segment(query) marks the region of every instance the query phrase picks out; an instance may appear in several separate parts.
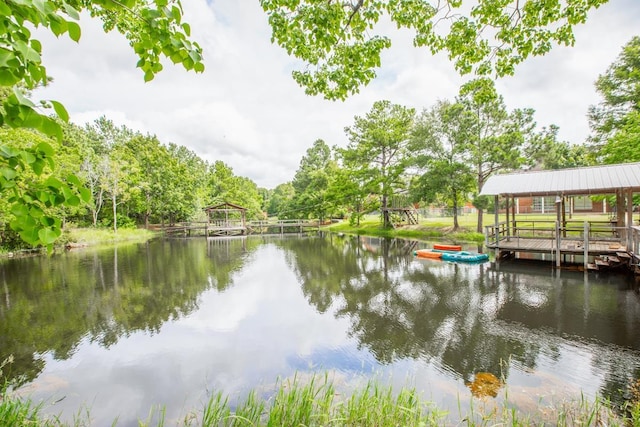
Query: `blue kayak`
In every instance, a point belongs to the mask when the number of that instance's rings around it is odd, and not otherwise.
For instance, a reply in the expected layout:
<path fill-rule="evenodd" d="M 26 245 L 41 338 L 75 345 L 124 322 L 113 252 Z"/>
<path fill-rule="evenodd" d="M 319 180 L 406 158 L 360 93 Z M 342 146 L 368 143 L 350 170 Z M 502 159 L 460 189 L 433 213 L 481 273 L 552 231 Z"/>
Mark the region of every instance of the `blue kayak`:
<path fill-rule="evenodd" d="M 468 252 L 464 251 L 459 251 L 455 252 L 443 252 L 441 259 L 446 261 L 463 262 L 480 262 L 487 261 L 489 258 L 488 254 L 484 254 Z"/>

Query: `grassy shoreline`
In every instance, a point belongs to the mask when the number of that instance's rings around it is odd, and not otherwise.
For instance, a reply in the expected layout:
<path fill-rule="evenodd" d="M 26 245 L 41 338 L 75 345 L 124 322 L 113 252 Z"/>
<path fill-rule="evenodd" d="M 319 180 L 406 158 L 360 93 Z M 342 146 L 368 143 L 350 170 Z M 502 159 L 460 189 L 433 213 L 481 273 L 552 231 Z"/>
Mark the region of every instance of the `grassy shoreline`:
<path fill-rule="evenodd" d="M 72 228 L 64 230 L 62 235 L 54 245 L 54 252 L 61 252 L 67 250 L 88 247 L 110 245 L 124 243 L 133 243 L 144 242 L 150 239 L 158 236 L 158 233 L 144 229 L 137 229 L 121 228 L 116 234 L 112 229 L 100 228 Z M 5 258 L 12 257 L 46 254 L 46 248 L 38 247 L 40 248 L 22 249 L 8 249 L 4 248 L 0 249 L 0 256 Z"/>
<path fill-rule="evenodd" d="M 327 374 L 318 374 L 303 382 L 297 376 L 290 380 L 279 381 L 274 393 L 267 399 L 261 398 L 255 390 L 250 392 L 244 400 L 234 403 L 221 393 L 212 394 L 200 410 L 192 410 L 178 419 L 167 421 L 165 407 L 151 407 L 145 420 L 139 418 L 137 424 L 144 427 L 172 425 L 181 426 L 234 426 L 364 426 L 440 426 L 455 425 L 478 426 L 525 426 L 534 425 L 575 426 L 601 426 L 640 427 L 640 401 L 630 402 L 625 410 L 619 411 L 608 401 L 599 397 L 590 399 L 580 396 L 572 401 L 564 401 L 550 406 L 542 404 L 531 413 L 525 413 L 516 409 L 507 401 L 500 403 L 479 399 L 467 409 L 459 408 L 459 422 L 452 423 L 447 412 L 422 399 L 415 389 L 404 387 L 398 390 L 371 382 L 347 395 L 338 394 Z M 66 427 L 92 426 L 90 411 L 78 412 L 71 423 L 60 420 L 61 416 L 43 414 L 44 403 L 38 403 L 12 395 L 5 390 L 0 395 L 0 426 Z M 113 427 L 118 425 L 118 415 L 114 413 Z"/>
<path fill-rule="evenodd" d="M 383 228 L 380 215 L 367 215 L 361 221 L 359 226 L 351 225 L 346 220 L 323 228 L 329 231 L 339 233 L 380 237 L 394 237 L 427 241 L 439 240 L 445 243 L 476 243 L 483 244 L 485 239 L 484 233 L 477 233 L 477 214 L 465 214 L 458 216 L 459 230 L 453 230 L 453 217 L 421 217 L 418 225 L 403 226 L 398 228 Z M 608 222 L 610 214 L 575 214 L 566 220 L 573 222 L 592 221 Z M 519 214 L 515 216 L 517 221 L 556 221 L 556 214 Z M 494 214 L 485 214 L 484 221 L 485 226 L 494 224 Z M 500 214 L 499 221 L 506 221 L 506 215 Z"/>
<path fill-rule="evenodd" d="M 367 217 L 361 221 L 359 226 L 351 225 L 346 221 L 330 225 L 324 228 L 330 232 L 340 233 L 381 237 L 400 238 L 430 241 L 436 239 L 451 243 L 460 243 L 464 242 L 483 243 L 485 238 L 483 234 L 472 231 L 470 224 L 465 222 L 459 229 L 454 231 L 451 225 L 453 221 L 447 221 L 447 218 L 425 219 L 420 221 L 419 225 L 404 226 L 400 228 L 384 228 L 381 223 L 378 217 Z"/>
<path fill-rule="evenodd" d="M 145 229 L 122 228 L 115 232 L 111 229 L 97 228 L 75 228 L 65 230 L 61 239 L 60 244 L 56 245 L 57 249 L 111 244 L 125 242 L 136 242 L 145 241 L 157 236 L 158 233 Z"/>

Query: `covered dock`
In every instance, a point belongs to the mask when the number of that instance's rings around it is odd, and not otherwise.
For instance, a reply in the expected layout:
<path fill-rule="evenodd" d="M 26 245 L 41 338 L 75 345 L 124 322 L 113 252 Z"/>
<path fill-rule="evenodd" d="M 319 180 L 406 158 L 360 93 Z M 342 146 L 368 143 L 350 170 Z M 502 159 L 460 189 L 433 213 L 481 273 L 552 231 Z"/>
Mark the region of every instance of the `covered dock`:
<path fill-rule="evenodd" d="M 495 250 L 497 258 L 514 253 L 548 253 L 552 255 L 557 267 L 561 267 L 563 256 L 580 254 L 584 259 L 584 267 L 596 269 L 601 265 L 616 263 L 638 264 L 640 249 L 640 228 L 633 223 L 633 194 L 640 191 L 640 163 L 622 164 L 504 174 L 490 176 L 479 195 L 493 196 L 496 208 L 504 201 L 505 220 L 500 222 L 499 209 L 495 208 L 495 219 L 492 225 L 485 226 L 485 247 Z M 572 196 L 606 196 L 615 195 L 615 215 L 607 220 L 577 222 L 566 218 L 566 200 Z M 516 217 L 516 199 L 536 196 L 555 198 L 555 220 L 550 221 L 522 220 Z"/>

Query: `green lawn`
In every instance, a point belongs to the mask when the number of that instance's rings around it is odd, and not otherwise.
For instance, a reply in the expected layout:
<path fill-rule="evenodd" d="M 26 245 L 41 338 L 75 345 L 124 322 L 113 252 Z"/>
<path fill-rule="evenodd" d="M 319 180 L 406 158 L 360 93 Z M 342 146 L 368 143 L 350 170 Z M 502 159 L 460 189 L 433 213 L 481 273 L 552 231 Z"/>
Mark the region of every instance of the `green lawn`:
<path fill-rule="evenodd" d="M 459 230 L 453 231 L 453 217 L 449 216 L 443 217 L 421 217 L 418 225 L 401 227 L 394 229 L 386 229 L 382 227 L 380 215 L 366 215 L 361 221 L 359 226 L 351 226 L 347 220 L 327 227 L 329 231 L 353 234 L 386 237 L 396 237 L 423 240 L 441 239 L 453 242 L 484 242 L 484 233 L 476 233 L 477 214 L 467 214 L 458 216 Z M 571 216 L 567 215 L 566 220 L 571 222 L 598 221 L 608 222 L 611 214 L 575 214 Z M 515 216 L 517 221 L 556 221 L 556 214 L 520 214 Z M 483 224 L 485 226 L 493 224 L 495 220 L 494 214 L 485 212 Z M 506 221 L 506 215 L 500 214 L 499 222 Z"/>

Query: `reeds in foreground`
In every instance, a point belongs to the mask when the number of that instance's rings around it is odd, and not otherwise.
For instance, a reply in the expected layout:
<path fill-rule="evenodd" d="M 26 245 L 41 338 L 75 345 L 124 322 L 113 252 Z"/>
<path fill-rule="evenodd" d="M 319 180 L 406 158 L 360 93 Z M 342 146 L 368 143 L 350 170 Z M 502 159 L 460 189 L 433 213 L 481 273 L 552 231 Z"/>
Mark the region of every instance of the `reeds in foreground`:
<path fill-rule="evenodd" d="M 202 409 L 190 413 L 174 425 L 181 426 L 223 427 L 320 426 L 375 426 L 447 426 L 451 425 L 482 426 L 601 426 L 640 427 L 640 402 L 631 400 L 626 411 L 616 411 L 609 402 L 600 398 L 587 399 L 583 396 L 573 401 L 550 406 L 541 405 L 537 412 L 531 414 L 521 413 L 506 401 L 494 407 L 487 413 L 472 405 L 452 424 L 446 413 L 420 398 L 415 389 L 403 388 L 397 393 L 389 386 L 382 386 L 372 381 L 349 395 L 337 394 L 331 379 L 326 375 L 313 375 L 303 381 L 297 375 L 292 379 L 278 382 L 274 393 L 263 399 L 254 390 L 234 407 L 222 393 L 213 393 Z M 91 425 L 89 413 L 75 419 L 72 424 L 65 424 L 55 417 L 45 417 L 42 413 L 42 405 L 35 405 L 29 400 L 11 396 L 5 388 L 0 395 L 0 426 L 65 427 Z M 147 420 L 138 420 L 140 427 L 167 426 L 164 407 L 151 409 Z M 114 414 L 114 426 L 118 425 L 117 414 Z"/>

